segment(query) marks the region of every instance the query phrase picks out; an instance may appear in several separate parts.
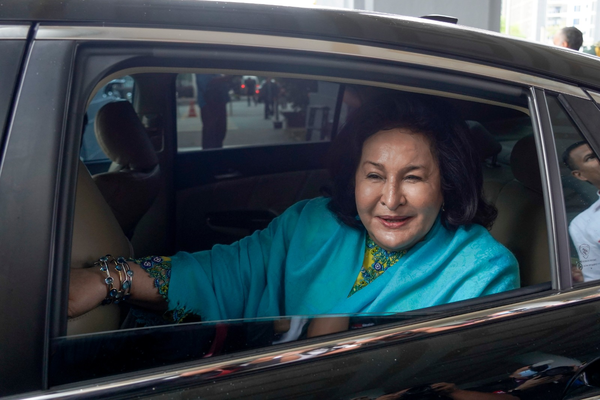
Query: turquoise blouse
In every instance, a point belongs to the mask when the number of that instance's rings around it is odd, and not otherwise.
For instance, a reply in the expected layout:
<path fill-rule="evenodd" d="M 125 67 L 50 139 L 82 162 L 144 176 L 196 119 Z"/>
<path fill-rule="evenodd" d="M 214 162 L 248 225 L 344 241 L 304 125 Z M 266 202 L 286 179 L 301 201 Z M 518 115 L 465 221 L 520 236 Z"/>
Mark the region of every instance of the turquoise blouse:
<path fill-rule="evenodd" d="M 494 239 L 484 227 L 475 224 L 448 231 L 441 223 L 439 218 L 424 239 L 413 247 L 383 274 L 350 296 L 348 294 L 355 282 L 363 264 L 366 235 L 365 230 L 352 228 L 338 221 L 327 207 L 329 198 L 318 198 L 299 202 L 288 209 L 265 229 L 257 232 L 231 245 L 216 245 L 212 250 L 193 253 L 180 252 L 171 258 L 169 268 L 170 284 L 164 294 L 168 298 L 170 311 L 179 315 L 190 313 L 198 314 L 204 321 L 275 316 L 350 313 L 396 313 L 438 305 L 519 288 L 518 264 L 512 253 Z"/>

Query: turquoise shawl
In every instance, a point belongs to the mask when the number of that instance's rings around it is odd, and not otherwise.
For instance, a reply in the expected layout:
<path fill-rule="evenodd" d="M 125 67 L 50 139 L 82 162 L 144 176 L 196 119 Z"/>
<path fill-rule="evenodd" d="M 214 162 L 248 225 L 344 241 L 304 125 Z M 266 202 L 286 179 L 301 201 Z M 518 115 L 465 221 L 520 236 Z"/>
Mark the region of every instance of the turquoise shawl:
<path fill-rule="evenodd" d="M 348 294 L 358 275 L 364 256 L 366 231 L 349 227 L 338 221 L 327 207 L 329 199 L 318 198 L 297 203 L 276 219 L 267 228 L 230 245 L 217 245 L 211 250 L 192 254 L 181 252 L 173 257 L 168 296 L 170 309 L 178 309 L 182 307 L 201 316 L 204 321 L 275 316 L 350 313 L 383 313 L 408 311 L 505 291 L 519 287 L 518 264 L 512 253 L 492 238 L 486 229 L 476 224 L 460 227 L 454 231 L 446 229 L 438 219 L 424 240 L 415 245 L 396 264 L 367 286 L 348 298 Z"/>

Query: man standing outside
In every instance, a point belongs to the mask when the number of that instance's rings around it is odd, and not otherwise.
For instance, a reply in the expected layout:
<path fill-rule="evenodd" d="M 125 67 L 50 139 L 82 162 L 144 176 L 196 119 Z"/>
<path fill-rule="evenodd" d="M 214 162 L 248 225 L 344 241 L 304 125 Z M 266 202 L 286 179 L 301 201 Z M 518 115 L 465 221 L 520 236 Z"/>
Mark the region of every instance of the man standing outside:
<path fill-rule="evenodd" d="M 267 119 L 275 113 L 275 107 L 277 107 L 276 101 L 279 95 L 280 90 L 279 86 L 274 79 L 268 77 L 262 86 L 261 92 L 265 105 L 264 114 L 264 118 Z"/>
<path fill-rule="evenodd" d="M 575 27 L 565 27 L 560 30 L 553 38 L 553 42 L 556 46 L 569 48 L 578 51 L 581 47 L 583 43 L 583 36 L 581 31 Z"/>
<path fill-rule="evenodd" d="M 246 90 L 248 106 L 251 106 L 251 99 L 253 100 L 255 105 L 256 105 L 256 96 L 255 98 L 256 92 L 255 94 L 256 88 L 256 83 L 255 79 L 249 76 L 243 81 Z"/>
<path fill-rule="evenodd" d="M 577 250 L 582 269 L 583 277 L 585 282 L 593 280 L 600 279 L 600 198 L 587 209 L 575 217 L 569 226 L 569 232 L 572 240 Z M 563 154 L 563 161 L 568 167 L 575 178 L 592 184 L 596 189 L 600 190 L 600 163 L 596 155 L 591 148 L 586 142 L 582 141 L 573 144 L 566 149 Z"/>
<path fill-rule="evenodd" d="M 202 149 L 221 148 L 227 132 L 227 116 L 226 105 L 230 100 L 229 93 L 232 77 L 218 74 L 196 74 L 197 97 L 197 101 L 200 108 L 200 116 L 202 123 Z"/>

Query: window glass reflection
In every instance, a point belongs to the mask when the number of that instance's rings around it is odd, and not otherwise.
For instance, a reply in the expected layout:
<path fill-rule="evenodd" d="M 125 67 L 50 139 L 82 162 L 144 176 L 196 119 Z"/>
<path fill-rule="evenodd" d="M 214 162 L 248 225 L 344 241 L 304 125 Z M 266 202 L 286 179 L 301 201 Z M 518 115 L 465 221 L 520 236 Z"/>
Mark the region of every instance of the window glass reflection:
<path fill-rule="evenodd" d="M 571 242 L 571 263 L 573 282 L 578 283 L 592 281 L 600 278 L 600 201 L 598 197 L 600 188 L 600 165 L 597 156 L 561 106 L 557 98 L 551 97 L 548 101 L 558 155 L 561 162 L 561 175 Z"/>

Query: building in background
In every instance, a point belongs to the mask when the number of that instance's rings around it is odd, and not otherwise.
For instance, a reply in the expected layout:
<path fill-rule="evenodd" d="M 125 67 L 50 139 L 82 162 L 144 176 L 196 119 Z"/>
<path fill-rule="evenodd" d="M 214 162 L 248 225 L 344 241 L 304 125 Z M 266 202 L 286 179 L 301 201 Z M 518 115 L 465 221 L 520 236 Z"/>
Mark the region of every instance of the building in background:
<path fill-rule="evenodd" d="M 453 16 L 458 18 L 459 24 L 472 27 L 499 32 L 502 0 L 421 0 L 417 1 L 395 0 L 316 0 L 315 4 L 319 6 L 326 6 L 342 8 L 347 8 L 390 13 L 416 17 L 418 17 L 429 14 L 440 14 Z"/>
<path fill-rule="evenodd" d="M 540 27 L 543 26 L 546 16 L 546 0 L 503 0 L 502 5 L 501 32 L 510 35 L 541 42 L 542 34 Z M 566 25 L 560 23 L 556 26 L 564 27 Z"/>
<path fill-rule="evenodd" d="M 501 32 L 531 40 L 552 44 L 552 37 L 563 27 L 574 26 L 583 32 L 584 47 L 589 47 L 595 44 L 600 38 L 600 24 L 597 24 L 597 14 L 600 0 L 502 0 L 502 15 Z"/>
<path fill-rule="evenodd" d="M 458 18 L 459 24 L 472 27 L 494 31 L 534 41 L 551 44 L 553 36 L 563 27 L 574 26 L 583 32 L 583 49 L 589 51 L 600 39 L 600 23 L 598 23 L 598 9 L 600 5 L 600 0 L 421 0 L 417 1 L 399 0 L 314 0 L 314 4 L 318 6 L 324 6 L 382 12 L 418 17 L 428 14 L 440 14 L 453 16 Z"/>

